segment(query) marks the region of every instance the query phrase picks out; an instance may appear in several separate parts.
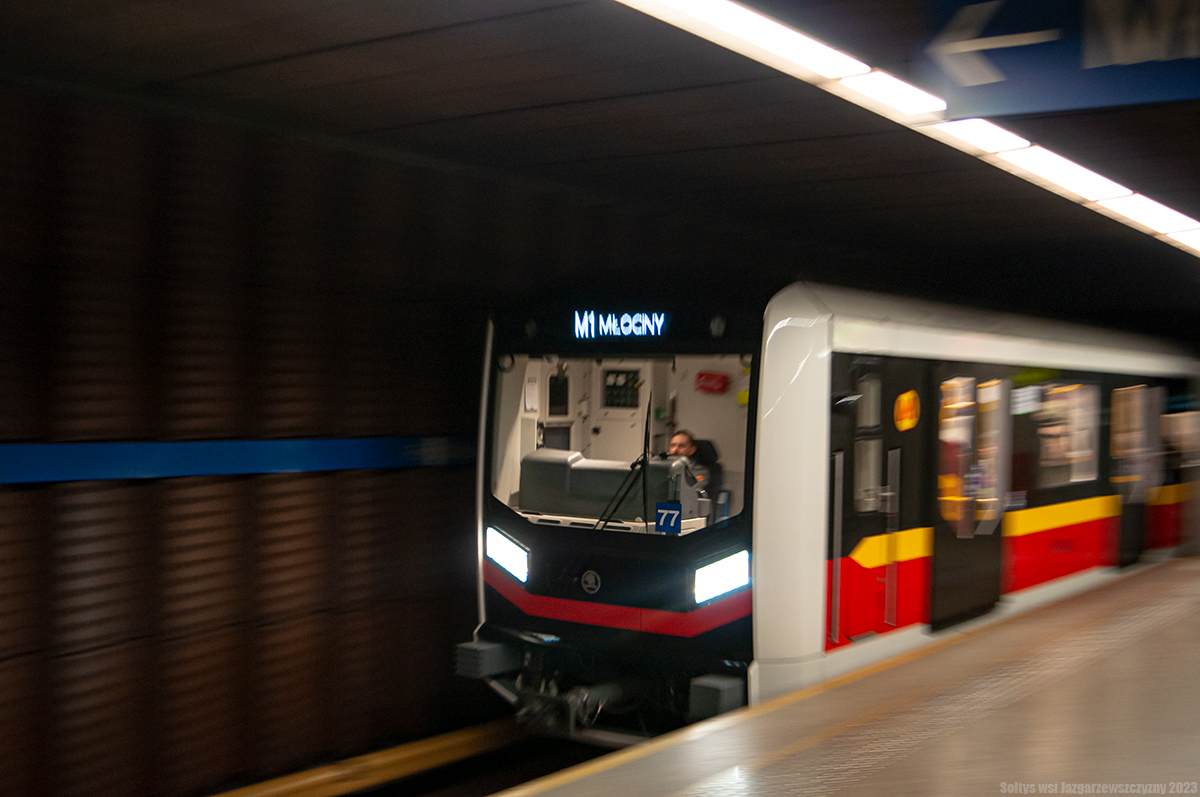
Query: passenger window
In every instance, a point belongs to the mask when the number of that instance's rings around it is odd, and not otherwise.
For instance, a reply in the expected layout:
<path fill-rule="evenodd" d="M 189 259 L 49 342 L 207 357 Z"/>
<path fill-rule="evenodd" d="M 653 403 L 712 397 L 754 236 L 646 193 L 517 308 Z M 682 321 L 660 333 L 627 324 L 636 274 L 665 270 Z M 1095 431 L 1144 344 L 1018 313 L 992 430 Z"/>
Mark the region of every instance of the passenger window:
<path fill-rule="evenodd" d="M 1097 467 L 1096 444 L 1099 419 L 1098 388 L 1093 385 L 1052 383 L 1042 386 L 1041 401 L 1035 415 L 1037 425 L 1039 448 L 1038 486 L 1042 488 L 1060 486 L 1070 483 L 1094 480 L 1098 473 Z"/>
<path fill-rule="evenodd" d="M 1111 456 L 1121 458 L 1140 453 L 1142 448 L 1144 411 L 1143 406 L 1145 385 L 1114 389 L 1112 395 Z"/>
<path fill-rule="evenodd" d="M 976 428 L 978 454 L 972 470 L 968 472 L 971 490 L 975 499 L 975 520 L 984 521 L 998 518 L 1001 510 L 1000 503 L 1001 497 L 998 493 L 1001 433 L 1003 387 L 1000 380 L 993 379 L 979 385 L 977 393 L 978 405 Z"/>
<path fill-rule="evenodd" d="M 858 379 L 857 388 L 860 397 L 857 403 L 855 454 L 855 480 L 854 499 L 856 511 L 860 513 L 877 512 L 880 508 L 879 494 L 882 475 L 882 441 L 880 435 L 881 382 L 877 376 L 865 376 Z"/>
<path fill-rule="evenodd" d="M 961 536 L 971 536 L 974 525 L 973 486 L 970 482 L 974 460 L 976 407 L 975 396 L 975 379 L 970 377 L 956 377 L 942 382 L 939 415 L 939 459 L 938 494 L 940 515 Z"/>
<path fill-rule="evenodd" d="M 862 513 L 879 511 L 879 488 L 881 477 L 882 440 L 878 438 L 855 441 L 855 511 Z"/>
<path fill-rule="evenodd" d="M 859 430 L 869 429 L 880 426 L 880 397 L 881 389 L 879 377 L 867 376 L 859 379 L 857 388 L 861 397 L 858 403 L 857 412 L 857 426 Z"/>

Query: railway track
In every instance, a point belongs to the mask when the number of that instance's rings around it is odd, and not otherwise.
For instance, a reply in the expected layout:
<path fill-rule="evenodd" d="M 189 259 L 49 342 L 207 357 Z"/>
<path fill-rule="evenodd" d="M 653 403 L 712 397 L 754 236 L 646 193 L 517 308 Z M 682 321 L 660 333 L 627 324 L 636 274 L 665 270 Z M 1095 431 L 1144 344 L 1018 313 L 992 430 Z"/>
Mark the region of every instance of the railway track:
<path fill-rule="evenodd" d="M 603 754 L 605 750 L 565 740 L 530 737 L 509 718 L 491 722 L 341 761 L 225 792 L 214 797 L 340 797 L 347 795 L 378 797 L 481 797 L 560 770 Z"/>

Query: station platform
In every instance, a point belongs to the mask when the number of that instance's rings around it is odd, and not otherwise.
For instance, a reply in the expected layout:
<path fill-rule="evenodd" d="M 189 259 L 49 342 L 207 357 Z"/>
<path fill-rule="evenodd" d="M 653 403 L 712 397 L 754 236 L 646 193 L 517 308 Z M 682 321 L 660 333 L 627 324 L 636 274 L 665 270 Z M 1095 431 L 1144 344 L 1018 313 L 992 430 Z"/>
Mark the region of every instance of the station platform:
<path fill-rule="evenodd" d="M 977 795 L 1039 793 L 1196 793 L 1200 774 L 1200 560 L 1191 558 L 1138 566 L 1094 590 L 1019 614 L 986 618 L 936 634 L 930 644 L 839 679 L 712 719 L 501 793 L 506 797 L 602 795 L 606 797 L 747 797 L 785 795 Z"/>

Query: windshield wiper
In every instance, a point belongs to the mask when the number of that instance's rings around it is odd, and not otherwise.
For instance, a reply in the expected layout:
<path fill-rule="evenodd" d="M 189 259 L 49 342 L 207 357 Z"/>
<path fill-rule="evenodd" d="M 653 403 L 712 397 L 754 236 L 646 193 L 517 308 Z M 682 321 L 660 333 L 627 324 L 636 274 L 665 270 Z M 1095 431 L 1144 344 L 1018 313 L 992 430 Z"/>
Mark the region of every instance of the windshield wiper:
<path fill-rule="evenodd" d="M 593 529 L 602 530 L 611 519 L 628 495 L 634 484 L 636 476 L 641 475 L 643 507 L 643 522 L 649 527 L 649 465 L 650 443 L 650 419 L 653 397 L 652 390 L 649 394 L 645 417 L 643 448 L 642 454 L 630 465 L 630 471 L 625 477 L 615 494 L 609 501 Z"/>

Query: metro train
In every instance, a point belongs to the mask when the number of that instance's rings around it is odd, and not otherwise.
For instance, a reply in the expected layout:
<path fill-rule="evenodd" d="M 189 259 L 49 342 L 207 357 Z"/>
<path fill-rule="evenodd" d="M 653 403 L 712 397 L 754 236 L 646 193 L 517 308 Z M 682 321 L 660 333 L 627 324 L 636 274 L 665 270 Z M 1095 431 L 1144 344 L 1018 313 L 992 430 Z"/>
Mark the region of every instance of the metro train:
<path fill-rule="evenodd" d="M 1181 347 L 1132 335 L 798 282 L 775 295 L 764 309 L 604 305 L 496 313 L 489 326 L 481 408 L 477 490 L 479 627 L 455 653 L 458 674 L 484 679 L 538 730 L 614 744 L 820 682 L 932 639 L 937 632 L 1005 606 L 1021 607 L 1090 587 L 1152 550 L 1179 545 L 1188 486 L 1181 475 L 1197 434 L 1193 392 L 1198 362 Z M 667 456 L 671 437 L 685 428 L 697 445 L 688 456 Z"/>

